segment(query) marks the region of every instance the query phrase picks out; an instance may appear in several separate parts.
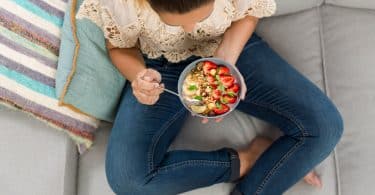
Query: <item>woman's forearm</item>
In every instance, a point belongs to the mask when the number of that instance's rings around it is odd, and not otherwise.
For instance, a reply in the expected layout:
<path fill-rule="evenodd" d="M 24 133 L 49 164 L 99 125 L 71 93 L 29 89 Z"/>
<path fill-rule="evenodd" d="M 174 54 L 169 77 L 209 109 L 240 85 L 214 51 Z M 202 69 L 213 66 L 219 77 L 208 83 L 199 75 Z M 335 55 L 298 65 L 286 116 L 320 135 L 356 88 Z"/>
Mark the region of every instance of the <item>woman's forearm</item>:
<path fill-rule="evenodd" d="M 224 55 L 227 61 L 233 63 L 234 65 L 242 51 L 244 46 L 255 30 L 256 27 L 259 19 L 255 17 L 251 16 L 248 16 L 244 18 L 239 20 L 232 23 L 231 27 L 227 29 L 227 30 L 224 34 L 223 40 L 219 48 L 218 52 L 222 52 L 223 53 L 218 55 Z"/>
<path fill-rule="evenodd" d="M 117 68 L 124 77 L 131 82 L 134 80 L 136 75 L 145 68 L 145 63 L 141 54 L 141 53 L 138 48 L 116 48 L 111 45 L 107 42 L 107 46 L 110 58 L 111 58 L 112 62 Z"/>

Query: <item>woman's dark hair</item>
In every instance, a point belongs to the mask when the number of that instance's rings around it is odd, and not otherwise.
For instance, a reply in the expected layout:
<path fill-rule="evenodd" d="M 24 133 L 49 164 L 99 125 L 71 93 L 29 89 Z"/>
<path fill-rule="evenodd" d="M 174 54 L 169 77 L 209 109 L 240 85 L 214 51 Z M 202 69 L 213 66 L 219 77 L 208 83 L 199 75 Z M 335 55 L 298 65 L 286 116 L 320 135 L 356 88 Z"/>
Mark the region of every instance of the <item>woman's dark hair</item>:
<path fill-rule="evenodd" d="M 163 11 L 168 12 L 182 14 L 189 12 L 204 5 L 209 3 L 210 2 L 215 1 L 213 0 L 144 0 L 142 1 L 147 1 L 154 10 L 161 12 Z"/>

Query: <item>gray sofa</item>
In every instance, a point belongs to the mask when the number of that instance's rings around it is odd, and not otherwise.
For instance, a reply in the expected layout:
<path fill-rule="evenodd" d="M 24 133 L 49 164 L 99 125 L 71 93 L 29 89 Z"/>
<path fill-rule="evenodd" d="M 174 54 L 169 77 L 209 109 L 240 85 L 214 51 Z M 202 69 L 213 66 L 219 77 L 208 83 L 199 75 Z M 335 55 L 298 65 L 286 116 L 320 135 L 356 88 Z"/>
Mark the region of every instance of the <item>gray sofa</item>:
<path fill-rule="evenodd" d="M 375 173 L 375 122 L 375 78 L 375 0 L 278 0 L 278 15 L 261 21 L 257 31 L 279 53 L 331 97 L 343 115 L 345 126 L 344 136 L 334 152 L 315 169 L 325 183 L 323 189 L 317 190 L 301 182 L 290 189 L 286 195 L 369 195 L 375 193 L 375 186 L 372 178 Z M 74 143 L 65 134 L 52 129 L 43 123 L 20 112 L 0 107 L 0 195 L 109 195 L 113 194 L 107 183 L 104 168 L 104 160 L 108 136 L 112 125 L 104 122 L 98 131 L 95 144 L 91 150 L 79 157 Z M 278 129 L 255 118 L 246 116 L 236 111 L 219 124 L 201 125 L 197 119 L 190 118 L 170 149 L 185 148 L 201 150 L 209 150 L 224 146 L 239 147 L 248 143 L 255 135 L 260 134 L 276 137 L 280 135 Z M 186 193 L 186 195 L 227 195 L 234 185 L 225 183 L 212 186 Z"/>

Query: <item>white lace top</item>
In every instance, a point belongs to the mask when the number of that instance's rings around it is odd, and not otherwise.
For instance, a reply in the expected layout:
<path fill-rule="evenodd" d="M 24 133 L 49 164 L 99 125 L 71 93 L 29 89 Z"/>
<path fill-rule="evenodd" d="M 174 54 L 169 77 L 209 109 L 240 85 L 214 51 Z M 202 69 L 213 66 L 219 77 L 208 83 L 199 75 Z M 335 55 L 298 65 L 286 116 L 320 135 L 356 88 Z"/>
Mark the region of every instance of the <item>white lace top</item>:
<path fill-rule="evenodd" d="M 85 18 L 91 20 L 103 30 L 106 39 L 108 39 L 113 46 L 121 48 L 129 48 L 137 46 L 145 54 L 150 58 L 156 58 L 162 55 L 171 62 L 177 62 L 185 59 L 193 55 L 205 57 L 212 56 L 220 43 L 224 33 L 231 23 L 248 15 L 254 16 L 260 18 L 270 16 L 275 13 L 276 7 L 275 0 L 215 0 L 213 12 L 209 17 L 197 24 L 191 33 L 186 33 L 182 27 L 168 25 L 162 22 L 156 12 L 148 5 L 141 8 L 135 0 L 84 0 L 76 16 L 77 20 Z"/>

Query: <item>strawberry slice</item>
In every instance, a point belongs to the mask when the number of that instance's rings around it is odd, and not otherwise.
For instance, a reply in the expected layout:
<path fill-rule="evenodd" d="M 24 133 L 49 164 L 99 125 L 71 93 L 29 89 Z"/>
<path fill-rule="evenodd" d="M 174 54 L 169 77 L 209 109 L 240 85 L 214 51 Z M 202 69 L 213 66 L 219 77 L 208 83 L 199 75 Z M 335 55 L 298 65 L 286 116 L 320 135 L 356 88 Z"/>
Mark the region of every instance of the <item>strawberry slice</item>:
<path fill-rule="evenodd" d="M 227 88 L 231 87 L 234 83 L 235 79 L 231 76 L 227 75 L 223 75 L 219 76 L 219 78 L 221 80 L 219 80 L 223 85 L 226 89 Z"/>
<path fill-rule="evenodd" d="M 214 69 L 218 68 L 216 67 L 218 66 L 214 63 L 210 61 L 204 61 L 204 63 L 202 67 L 203 69 L 203 71 L 205 75 L 209 75 L 211 70 Z"/>
<path fill-rule="evenodd" d="M 237 97 L 235 96 L 233 96 L 226 94 L 221 97 L 221 102 L 224 104 L 233 104 L 237 101 Z"/>
<path fill-rule="evenodd" d="M 240 88 L 239 84 L 235 83 L 234 83 L 232 87 L 231 85 L 231 87 L 227 89 L 227 93 L 238 93 L 238 92 Z"/>
<path fill-rule="evenodd" d="M 219 100 L 220 99 L 222 94 L 220 90 L 219 89 L 215 89 L 214 91 L 213 89 L 212 96 L 214 100 Z"/>
<path fill-rule="evenodd" d="M 230 73 L 229 67 L 228 69 L 226 66 L 219 65 L 221 66 L 218 66 L 217 73 L 217 74 L 222 75 L 229 75 Z"/>
<path fill-rule="evenodd" d="M 217 103 L 215 108 L 213 110 L 215 114 L 220 115 L 221 115 L 229 111 L 230 110 L 229 106 L 228 106 L 225 104 Z"/>

